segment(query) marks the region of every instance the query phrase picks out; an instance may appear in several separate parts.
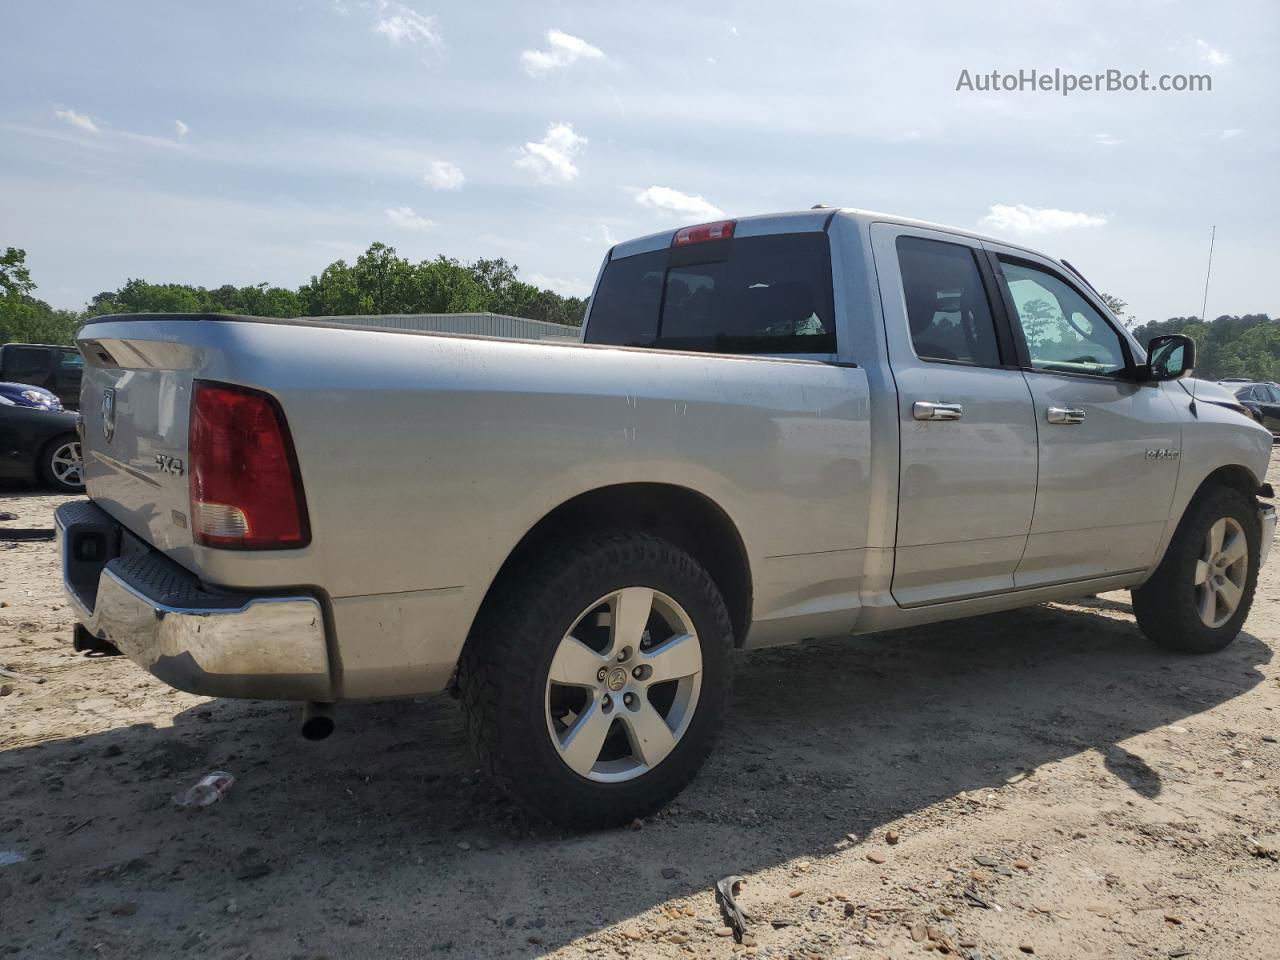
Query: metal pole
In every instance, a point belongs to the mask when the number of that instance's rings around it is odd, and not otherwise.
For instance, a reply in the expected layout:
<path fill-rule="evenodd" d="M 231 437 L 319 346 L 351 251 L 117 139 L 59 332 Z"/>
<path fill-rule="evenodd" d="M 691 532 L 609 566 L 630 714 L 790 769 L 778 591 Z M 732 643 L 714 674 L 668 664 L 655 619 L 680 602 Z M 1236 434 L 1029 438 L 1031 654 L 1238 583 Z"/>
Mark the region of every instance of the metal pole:
<path fill-rule="evenodd" d="M 1207 301 L 1212 263 L 1213 250 L 1216 233 L 1216 225 L 1211 226 L 1211 240 L 1210 244 L 1204 291 L 1204 296 L 1202 304 L 1202 311 L 1200 317 L 1203 322 L 1208 322 L 1205 314 L 1207 307 Z"/>

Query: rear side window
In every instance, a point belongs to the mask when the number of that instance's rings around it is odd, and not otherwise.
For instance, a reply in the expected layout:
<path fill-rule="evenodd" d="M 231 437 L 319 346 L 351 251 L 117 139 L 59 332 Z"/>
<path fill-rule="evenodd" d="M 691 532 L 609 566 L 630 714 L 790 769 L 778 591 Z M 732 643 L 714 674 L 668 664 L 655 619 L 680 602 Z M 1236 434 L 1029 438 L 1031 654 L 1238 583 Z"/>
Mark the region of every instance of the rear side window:
<path fill-rule="evenodd" d="M 896 242 L 910 329 L 915 352 L 921 359 L 953 361 L 984 366 L 999 366 L 1001 362 L 995 326 L 973 250 L 968 246 L 903 235 Z"/>
<path fill-rule="evenodd" d="M 743 354 L 836 353 L 836 340 L 829 246 L 826 233 L 801 233 L 731 239 L 727 242 L 649 252 L 609 262 L 594 297 L 584 341 L 590 343 Z"/>
<path fill-rule="evenodd" d="M 3 353 L 3 369 L 6 374 L 24 376 L 47 373 L 51 365 L 50 351 L 41 347 L 7 346 Z"/>

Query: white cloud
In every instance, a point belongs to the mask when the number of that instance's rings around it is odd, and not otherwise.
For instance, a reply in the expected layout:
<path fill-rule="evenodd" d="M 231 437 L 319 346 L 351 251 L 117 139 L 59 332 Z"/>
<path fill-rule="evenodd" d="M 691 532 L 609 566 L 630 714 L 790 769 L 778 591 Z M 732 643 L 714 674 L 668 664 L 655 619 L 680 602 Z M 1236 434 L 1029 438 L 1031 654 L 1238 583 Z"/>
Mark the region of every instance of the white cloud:
<path fill-rule="evenodd" d="M 71 109 L 53 111 L 55 116 L 69 123 L 78 128 L 89 132 L 98 133 L 99 129 L 95 123 L 89 116 L 81 114 Z"/>
<path fill-rule="evenodd" d="M 1119 145 L 1125 141 L 1106 133 L 1095 133 L 1093 137 L 1094 142 L 1100 145 L 1107 146 L 1112 146 Z"/>
<path fill-rule="evenodd" d="M 520 155 L 515 162 L 516 167 L 532 171 L 540 181 L 548 183 L 567 182 L 577 179 L 579 172 L 572 159 L 589 141 L 573 131 L 571 124 L 551 124 L 542 140 L 537 142 L 526 142 L 520 149 Z"/>
<path fill-rule="evenodd" d="M 585 298 L 591 291 L 591 282 L 574 278 L 567 279 L 552 277 L 541 274 L 533 274 L 528 277 L 528 282 L 541 289 L 549 289 L 564 296 Z"/>
<path fill-rule="evenodd" d="M 692 195 L 667 187 L 654 185 L 636 194 L 636 202 L 643 206 L 695 220 L 705 220 L 724 216 L 724 212 L 700 195 Z"/>
<path fill-rule="evenodd" d="M 174 121 L 177 135 L 180 139 L 185 137 L 189 132 L 190 128 L 186 123 L 179 119 Z"/>
<path fill-rule="evenodd" d="M 466 180 L 461 168 L 450 162 L 441 160 L 432 160 L 423 175 L 424 182 L 433 189 L 438 190 L 455 191 L 461 188 Z"/>
<path fill-rule="evenodd" d="M 393 45 L 407 44 L 428 47 L 436 47 L 441 43 L 434 17 L 422 14 L 403 4 L 392 0 L 381 0 L 376 7 L 380 14 L 374 24 L 373 31 L 387 37 Z"/>
<path fill-rule="evenodd" d="M 414 231 L 421 231 L 429 229 L 434 226 L 433 221 L 417 215 L 411 207 L 403 206 L 395 208 L 389 208 L 385 210 L 386 215 L 394 225 L 402 229 Z"/>
<path fill-rule="evenodd" d="M 1215 66 L 1225 65 L 1231 61 L 1231 57 L 1223 51 L 1212 46 L 1201 39 L 1197 39 L 1196 44 L 1199 57 L 1201 60 Z"/>
<path fill-rule="evenodd" d="M 142 134 L 121 130 L 110 131 L 115 137 L 152 146 L 173 150 L 185 150 L 190 149 L 181 140 L 168 137 L 148 134 Z"/>
<path fill-rule="evenodd" d="M 616 238 L 608 224 L 601 222 L 596 225 L 596 231 L 594 235 L 590 234 L 581 237 L 583 242 L 594 246 L 602 243 L 607 246 L 614 246 L 617 242 Z"/>
<path fill-rule="evenodd" d="M 1024 235 L 1050 233 L 1072 228 L 1103 226 L 1108 219 L 1101 215 L 1047 208 L 1036 208 L 1025 204 L 1009 205 L 996 204 L 991 206 L 987 215 L 979 221 L 979 225 L 996 231 Z"/>
<path fill-rule="evenodd" d="M 600 49 L 577 37 L 556 29 L 551 29 L 546 34 L 549 50 L 524 50 L 520 56 L 520 61 L 527 73 L 536 76 L 550 71 L 567 67 L 580 59 L 600 59 L 605 56 Z"/>

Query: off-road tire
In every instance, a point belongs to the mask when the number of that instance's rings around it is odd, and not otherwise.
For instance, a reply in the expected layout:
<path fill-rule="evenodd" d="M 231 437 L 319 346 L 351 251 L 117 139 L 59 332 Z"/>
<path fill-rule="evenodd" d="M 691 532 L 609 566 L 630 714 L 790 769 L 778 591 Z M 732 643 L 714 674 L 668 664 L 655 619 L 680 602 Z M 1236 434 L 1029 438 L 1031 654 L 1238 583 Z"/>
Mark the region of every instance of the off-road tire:
<path fill-rule="evenodd" d="M 504 574 L 479 615 L 459 662 L 458 686 L 470 742 L 484 770 L 514 800 L 563 826 L 588 829 L 625 824 L 662 808 L 692 780 L 713 747 L 727 711 L 731 685 L 733 628 L 721 594 L 707 572 L 687 553 L 664 539 L 633 532 L 616 532 L 589 536 L 533 552 Z M 577 618 L 595 599 L 627 586 L 650 586 L 678 602 L 691 618 L 699 640 L 702 657 L 702 683 L 692 720 L 671 753 L 651 770 L 624 782 L 596 782 L 571 771 L 556 751 L 548 732 L 545 697 L 548 672 L 558 644 Z"/>
<path fill-rule="evenodd" d="M 1249 614 L 1255 591 L 1259 568 L 1261 525 L 1255 500 L 1236 489 L 1216 486 L 1194 500 L 1181 521 L 1157 570 L 1147 582 L 1132 592 L 1133 607 L 1139 627 L 1146 636 L 1165 649 L 1179 653 L 1204 654 L 1221 651 L 1235 639 Z M 1243 595 L 1235 613 L 1221 627 L 1211 628 L 1201 618 L 1196 605 L 1194 584 L 1195 568 L 1206 534 L 1212 525 L 1226 516 L 1235 519 L 1245 532 L 1248 548 L 1248 564 Z"/>

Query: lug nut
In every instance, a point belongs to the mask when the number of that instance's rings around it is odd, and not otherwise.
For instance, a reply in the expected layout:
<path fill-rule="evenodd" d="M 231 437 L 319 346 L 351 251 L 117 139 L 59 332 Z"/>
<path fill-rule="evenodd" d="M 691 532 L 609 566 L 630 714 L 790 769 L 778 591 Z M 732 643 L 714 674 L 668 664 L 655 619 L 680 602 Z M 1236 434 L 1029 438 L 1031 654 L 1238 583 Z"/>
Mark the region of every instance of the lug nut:
<path fill-rule="evenodd" d="M 628 707 L 634 706 L 636 700 L 635 695 L 631 693 L 624 694 L 624 704 Z"/>
<path fill-rule="evenodd" d="M 638 666 L 632 672 L 633 677 L 638 680 L 642 679 L 643 675 L 643 668 Z"/>
<path fill-rule="evenodd" d="M 606 695 L 602 701 L 602 708 L 607 712 L 612 706 L 612 700 L 610 696 Z"/>
<path fill-rule="evenodd" d="M 606 679 L 607 675 L 607 668 L 601 667 L 597 673 L 597 680 L 602 682 Z"/>

